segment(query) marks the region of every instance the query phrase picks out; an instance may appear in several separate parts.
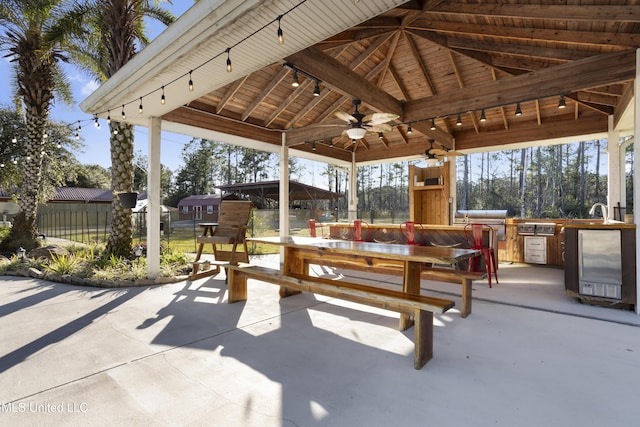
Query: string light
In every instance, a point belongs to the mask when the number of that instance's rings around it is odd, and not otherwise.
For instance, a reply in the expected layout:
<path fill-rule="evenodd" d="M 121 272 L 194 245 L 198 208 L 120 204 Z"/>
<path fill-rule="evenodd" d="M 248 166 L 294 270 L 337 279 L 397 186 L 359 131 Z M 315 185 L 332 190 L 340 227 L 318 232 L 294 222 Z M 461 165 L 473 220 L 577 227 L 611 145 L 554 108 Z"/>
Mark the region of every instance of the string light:
<path fill-rule="evenodd" d="M 297 87 L 300 85 L 298 75 L 297 70 L 294 70 L 292 80 L 291 86 L 293 87 Z"/>
<path fill-rule="evenodd" d="M 166 100 L 164 90 L 164 86 L 161 87 L 162 90 L 161 99 L 160 101 L 162 105 L 165 105 Z"/>
<path fill-rule="evenodd" d="M 412 126 L 410 123 L 407 128 L 407 134 L 410 134 L 408 135 L 412 134 Z"/>
<path fill-rule="evenodd" d="M 138 110 L 139 114 L 142 114 L 143 112 L 142 97 L 140 97 L 139 100 L 140 102 Z"/>
<path fill-rule="evenodd" d="M 192 74 L 193 70 L 192 70 L 190 71 L 189 72 L 188 90 L 192 92 L 194 90 L 194 86 L 192 78 Z"/>
<path fill-rule="evenodd" d="M 15 144 L 17 143 L 17 138 L 14 136 L 12 139 L 12 143 Z"/>
<path fill-rule="evenodd" d="M 566 107 L 566 103 L 564 95 L 561 95 L 559 101 L 558 105 L 558 109 L 565 109 Z"/>
<path fill-rule="evenodd" d="M 435 122 L 435 118 L 433 118 L 432 117 L 431 122 L 430 130 L 435 131 L 437 128 Z"/>
<path fill-rule="evenodd" d="M 456 126 L 462 126 L 462 123 L 461 116 L 458 112 L 456 123 Z"/>
<path fill-rule="evenodd" d="M 520 102 L 518 102 L 516 106 L 515 115 L 519 117 L 520 116 L 522 115 L 522 111 L 521 109 Z"/>
<path fill-rule="evenodd" d="M 480 122 L 485 122 L 486 120 L 485 110 L 484 107 L 481 111 Z"/>
<path fill-rule="evenodd" d="M 122 105 L 121 116 L 123 121 L 126 120 L 125 108 L 124 104 Z"/>
<path fill-rule="evenodd" d="M 277 35 L 278 41 L 280 45 L 284 44 L 284 35 L 280 25 L 281 20 L 283 16 L 281 15 L 280 15 L 276 18 L 278 22 Z"/>
<path fill-rule="evenodd" d="M 313 96 L 317 96 L 316 97 L 320 96 L 320 92 L 319 81 L 316 80 L 314 89 L 313 94 Z"/>
<path fill-rule="evenodd" d="M 227 55 L 226 66 L 227 72 L 232 72 L 232 63 L 230 57 L 230 52 L 231 48 L 229 46 L 226 50 Z"/>
<path fill-rule="evenodd" d="M 97 129 L 100 129 L 100 123 L 99 123 L 97 115 L 94 115 L 94 124 Z"/>
<path fill-rule="evenodd" d="M 108 110 L 107 115 L 107 124 L 111 124 L 110 110 Z"/>

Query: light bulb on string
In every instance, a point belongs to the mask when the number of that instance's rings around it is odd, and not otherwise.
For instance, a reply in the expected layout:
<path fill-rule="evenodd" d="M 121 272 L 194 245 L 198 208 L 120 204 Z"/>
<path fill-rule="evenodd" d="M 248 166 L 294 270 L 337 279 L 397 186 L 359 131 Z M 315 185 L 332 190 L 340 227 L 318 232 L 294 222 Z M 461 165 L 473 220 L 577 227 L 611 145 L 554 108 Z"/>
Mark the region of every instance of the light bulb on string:
<path fill-rule="evenodd" d="M 277 18 L 278 24 L 277 35 L 278 41 L 280 45 L 284 44 L 284 36 L 283 31 L 280 24 L 283 16 L 281 15 L 280 14 Z"/>
<path fill-rule="evenodd" d="M 12 139 L 12 143 L 15 144 L 17 143 L 17 138 L 14 136 Z"/>
<path fill-rule="evenodd" d="M 122 107 L 121 116 L 123 121 L 126 120 L 125 107 L 123 103 Z"/>
<path fill-rule="evenodd" d="M 227 48 L 226 51 L 227 55 L 226 66 L 227 72 L 231 72 L 232 70 L 232 63 L 230 57 L 230 52 L 231 48 Z"/>
<path fill-rule="evenodd" d="M 192 78 L 192 74 L 193 70 L 190 70 L 189 72 L 189 76 L 188 87 L 189 91 L 193 91 L 194 90 L 194 86 Z"/>
<path fill-rule="evenodd" d="M 139 107 L 138 111 L 140 115 L 141 113 L 142 115 L 143 111 L 142 96 L 141 98 L 140 96 L 139 100 L 140 104 L 139 102 Z"/>
<path fill-rule="evenodd" d="M 166 100 L 164 90 L 164 86 L 161 87 L 162 91 L 161 99 L 160 101 L 162 105 L 165 105 Z"/>
<path fill-rule="evenodd" d="M 107 124 L 111 124 L 110 110 L 108 110 L 107 120 Z"/>

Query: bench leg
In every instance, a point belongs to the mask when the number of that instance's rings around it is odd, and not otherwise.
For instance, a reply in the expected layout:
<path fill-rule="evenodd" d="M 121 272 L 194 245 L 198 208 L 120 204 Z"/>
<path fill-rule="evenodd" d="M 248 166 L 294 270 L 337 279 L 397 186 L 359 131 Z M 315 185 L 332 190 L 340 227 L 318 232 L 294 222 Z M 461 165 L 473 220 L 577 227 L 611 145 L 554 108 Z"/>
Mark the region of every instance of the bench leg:
<path fill-rule="evenodd" d="M 234 269 L 227 269 L 228 279 L 228 303 L 233 303 L 247 300 L 248 295 L 247 286 L 247 277 L 242 274 Z"/>
<path fill-rule="evenodd" d="M 461 317 L 465 318 L 471 313 L 472 301 L 472 280 L 466 278 L 462 280 L 462 300 Z"/>
<path fill-rule="evenodd" d="M 420 310 L 416 310 L 414 315 L 415 319 L 414 334 L 414 343 L 415 347 L 414 352 L 414 368 L 418 370 L 422 368 L 433 356 L 433 313 L 428 311 Z"/>

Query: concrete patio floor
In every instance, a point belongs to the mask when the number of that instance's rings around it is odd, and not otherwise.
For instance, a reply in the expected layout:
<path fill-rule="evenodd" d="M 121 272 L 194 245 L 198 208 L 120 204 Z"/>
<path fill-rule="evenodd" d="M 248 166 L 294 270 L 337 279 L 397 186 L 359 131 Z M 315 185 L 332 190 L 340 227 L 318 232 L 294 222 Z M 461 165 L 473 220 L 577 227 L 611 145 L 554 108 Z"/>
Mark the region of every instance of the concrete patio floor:
<path fill-rule="evenodd" d="M 473 314 L 463 320 L 456 309 L 435 318 L 434 357 L 422 370 L 413 370 L 413 331 L 398 332 L 396 313 L 305 293 L 281 300 L 276 286 L 250 280 L 248 302 L 227 305 L 224 275 L 149 288 L 93 289 L 16 277 L 0 277 L 0 425 L 37 425 L 362 426 L 424 425 L 445 426 L 581 426 L 634 425 L 640 418 L 636 383 L 640 375 L 640 318 L 632 312 L 580 304 L 564 295 L 562 269 L 500 264 L 500 284 L 489 290 L 485 280 L 474 284 Z M 459 308 L 459 286 L 423 281 L 424 293 L 453 298 Z M 398 277 L 376 277 L 392 287 Z M 275 263 L 274 257 L 263 257 L 253 262 Z M 337 273 L 316 267 L 318 275 Z"/>

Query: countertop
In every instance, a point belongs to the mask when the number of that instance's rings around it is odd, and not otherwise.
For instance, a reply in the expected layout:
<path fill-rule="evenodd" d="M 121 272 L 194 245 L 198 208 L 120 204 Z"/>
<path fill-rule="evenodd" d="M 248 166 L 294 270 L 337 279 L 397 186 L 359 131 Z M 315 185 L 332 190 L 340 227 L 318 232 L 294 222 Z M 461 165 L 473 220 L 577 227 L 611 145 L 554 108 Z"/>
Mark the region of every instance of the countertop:
<path fill-rule="evenodd" d="M 594 222 L 566 222 L 563 224 L 564 228 L 579 229 L 607 230 L 608 229 L 635 229 L 637 225 L 633 224 L 622 223 L 616 222 L 612 223 Z"/>

